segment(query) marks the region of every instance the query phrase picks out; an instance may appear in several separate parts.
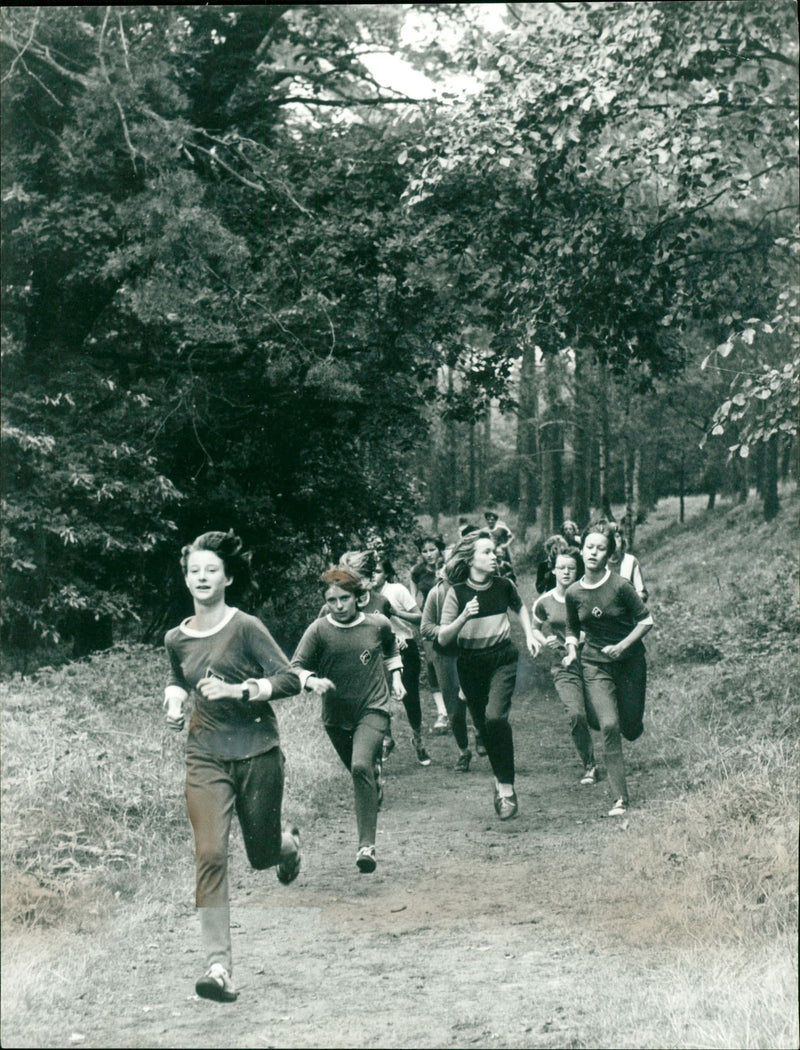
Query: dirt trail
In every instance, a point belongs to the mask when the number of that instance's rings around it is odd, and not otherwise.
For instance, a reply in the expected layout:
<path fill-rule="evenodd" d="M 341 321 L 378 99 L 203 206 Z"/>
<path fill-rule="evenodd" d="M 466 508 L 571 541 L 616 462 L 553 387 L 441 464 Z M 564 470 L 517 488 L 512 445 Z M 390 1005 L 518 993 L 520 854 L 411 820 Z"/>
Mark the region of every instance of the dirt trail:
<path fill-rule="evenodd" d="M 387 763 L 387 791 L 378 831 L 378 871 L 367 877 L 356 870 L 354 816 L 347 781 L 334 819 L 303 828 L 304 862 L 299 878 L 290 888 L 280 886 L 272 872 L 250 872 L 238 845 L 233 858 L 234 953 L 239 1001 L 225 1006 L 196 999 L 192 989 L 200 964 L 197 921 L 190 907 L 143 932 L 140 944 L 127 945 L 75 1004 L 73 1045 L 107 1047 L 558 1047 L 595 1045 L 578 989 L 608 973 L 609 989 L 641 983 L 640 953 L 659 918 L 648 911 L 637 915 L 625 898 L 625 840 L 647 809 L 647 797 L 661 792 L 654 775 L 636 760 L 631 763 L 631 792 L 637 806 L 623 822 L 606 817 L 610 800 L 606 781 L 593 788 L 578 786 L 579 768 L 561 710 L 544 669 L 523 655 L 512 712 L 518 767 L 519 817 L 503 824 L 494 815 L 488 759 L 474 759 L 470 774 L 455 774 L 456 747 L 450 737 L 430 737 L 431 767 L 418 767 L 401 716 L 396 719 L 397 750 Z M 609 855 L 615 875 L 608 878 Z"/>

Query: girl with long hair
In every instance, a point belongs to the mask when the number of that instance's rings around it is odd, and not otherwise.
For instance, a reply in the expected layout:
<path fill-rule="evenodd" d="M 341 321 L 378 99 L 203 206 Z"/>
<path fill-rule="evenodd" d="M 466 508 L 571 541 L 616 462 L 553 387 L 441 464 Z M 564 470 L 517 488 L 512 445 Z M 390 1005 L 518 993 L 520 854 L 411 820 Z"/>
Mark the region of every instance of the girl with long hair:
<path fill-rule="evenodd" d="M 513 581 L 498 575 L 498 562 L 493 541 L 489 533 L 477 532 L 462 537 L 455 546 L 445 567 L 445 574 L 452 587 L 445 598 L 438 638 L 440 644 L 447 647 L 456 640 L 458 647 L 458 677 L 474 723 L 484 743 L 495 778 L 494 808 L 501 821 L 513 818 L 518 814 L 518 801 L 515 789 L 515 770 L 513 736 L 509 713 L 517 674 L 518 652 L 510 637 L 509 610 L 516 613 L 524 630 L 528 651 L 535 657 L 540 645 L 533 636 L 530 618 Z"/>

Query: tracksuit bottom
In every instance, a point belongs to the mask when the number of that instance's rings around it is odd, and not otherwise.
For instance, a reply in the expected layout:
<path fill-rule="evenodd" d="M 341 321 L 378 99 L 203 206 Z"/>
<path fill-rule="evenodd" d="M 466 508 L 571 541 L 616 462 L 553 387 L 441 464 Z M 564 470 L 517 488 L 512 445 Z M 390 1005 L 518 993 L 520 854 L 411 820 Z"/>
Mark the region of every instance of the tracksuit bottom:
<path fill-rule="evenodd" d="M 484 743 L 493 773 L 499 783 L 514 784 L 515 772 L 513 737 L 509 716 L 512 696 L 516 681 L 518 651 L 509 641 L 481 650 L 460 650 L 457 660 L 458 678 L 474 724 Z"/>
<path fill-rule="evenodd" d="M 325 729 L 342 762 L 351 774 L 354 788 L 355 808 L 359 847 L 375 845 L 378 811 L 378 792 L 375 777 L 375 768 L 382 752 L 383 737 L 390 730 L 390 716 L 385 712 L 369 708 L 354 729 L 347 729 L 337 726 L 326 725 Z"/>
<path fill-rule="evenodd" d="M 603 739 L 608 777 L 615 797 L 628 801 L 628 795 L 622 751 L 622 737 L 630 741 L 636 740 L 642 733 L 646 685 L 646 660 L 643 646 L 623 660 L 596 664 L 584 656 L 582 664 L 587 703 L 587 715 L 596 719 Z"/>
<path fill-rule="evenodd" d="M 238 817 L 248 859 L 253 869 L 262 870 L 278 864 L 282 850 L 281 809 L 283 793 L 285 757 L 278 746 L 247 759 L 227 760 L 200 754 L 188 754 L 186 758 L 185 798 L 195 841 L 196 888 L 196 905 L 199 910 L 202 940 L 207 968 L 218 961 L 232 974 L 228 870 L 228 843 L 234 809 Z"/>

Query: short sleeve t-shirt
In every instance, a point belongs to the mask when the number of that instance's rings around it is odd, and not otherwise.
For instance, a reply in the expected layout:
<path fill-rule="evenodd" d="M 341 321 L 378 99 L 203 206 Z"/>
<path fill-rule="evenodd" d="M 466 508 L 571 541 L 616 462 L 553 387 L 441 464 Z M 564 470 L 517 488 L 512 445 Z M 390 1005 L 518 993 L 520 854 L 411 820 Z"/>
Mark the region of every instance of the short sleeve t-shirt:
<path fill-rule="evenodd" d="M 582 629 L 586 637 L 581 660 L 591 663 L 610 663 L 610 658 L 601 652 L 603 647 L 616 644 L 624 639 L 638 623 L 652 622 L 647 608 L 631 584 L 609 571 L 600 583 L 588 586 L 582 579 L 571 585 L 566 591 L 567 636 L 577 640 Z M 627 656 L 644 647 L 640 639 L 628 651 Z"/>
<path fill-rule="evenodd" d="M 557 592 L 553 589 L 540 596 L 534 603 L 532 610 L 534 625 L 540 629 L 546 625 L 551 628 L 551 632 L 557 636 L 560 642 L 564 643 L 566 631 L 566 603 L 563 597 L 559 598 Z"/>

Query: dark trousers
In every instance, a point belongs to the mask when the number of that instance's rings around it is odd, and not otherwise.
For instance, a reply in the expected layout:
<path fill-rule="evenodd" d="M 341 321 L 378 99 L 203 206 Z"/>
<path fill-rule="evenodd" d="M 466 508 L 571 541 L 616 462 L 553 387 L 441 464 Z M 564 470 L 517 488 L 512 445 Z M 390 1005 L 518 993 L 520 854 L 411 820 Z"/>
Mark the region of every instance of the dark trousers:
<path fill-rule="evenodd" d="M 390 723 L 389 715 L 383 711 L 367 710 L 354 730 L 334 726 L 325 726 L 326 731 L 343 763 L 350 772 L 353 780 L 359 847 L 375 845 L 378 811 L 378 796 L 375 778 L 375 766 L 381 753 L 384 734 L 388 732 Z"/>
<path fill-rule="evenodd" d="M 264 869 L 277 864 L 281 854 L 281 811 L 284 781 L 284 756 L 279 746 L 248 759 L 225 760 L 203 755 L 187 755 L 185 792 L 188 812 L 195 840 L 196 882 L 196 906 L 202 908 L 228 906 L 228 843 L 233 811 L 237 813 L 248 859 L 254 869 Z"/>
<path fill-rule="evenodd" d="M 457 661 L 458 676 L 474 724 L 484 743 L 493 773 L 500 783 L 513 784 L 515 779 L 514 749 L 512 729 L 508 719 L 516 678 L 518 654 L 513 644 L 507 643 L 489 650 L 460 652 Z"/>
<path fill-rule="evenodd" d="M 412 732 L 416 735 L 420 733 L 422 720 L 420 690 L 421 656 L 416 642 L 413 638 L 408 640 L 405 648 L 401 651 L 402 667 L 402 681 L 406 691 L 403 703 Z"/>
<path fill-rule="evenodd" d="M 467 707 L 464 701 L 459 697 L 460 687 L 456 663 L 457 655 L 433 649 L 432 656 L 452 731 L 460 750 L 466 750 L 468 746 L 468 738 L 466 714 Z"/>

